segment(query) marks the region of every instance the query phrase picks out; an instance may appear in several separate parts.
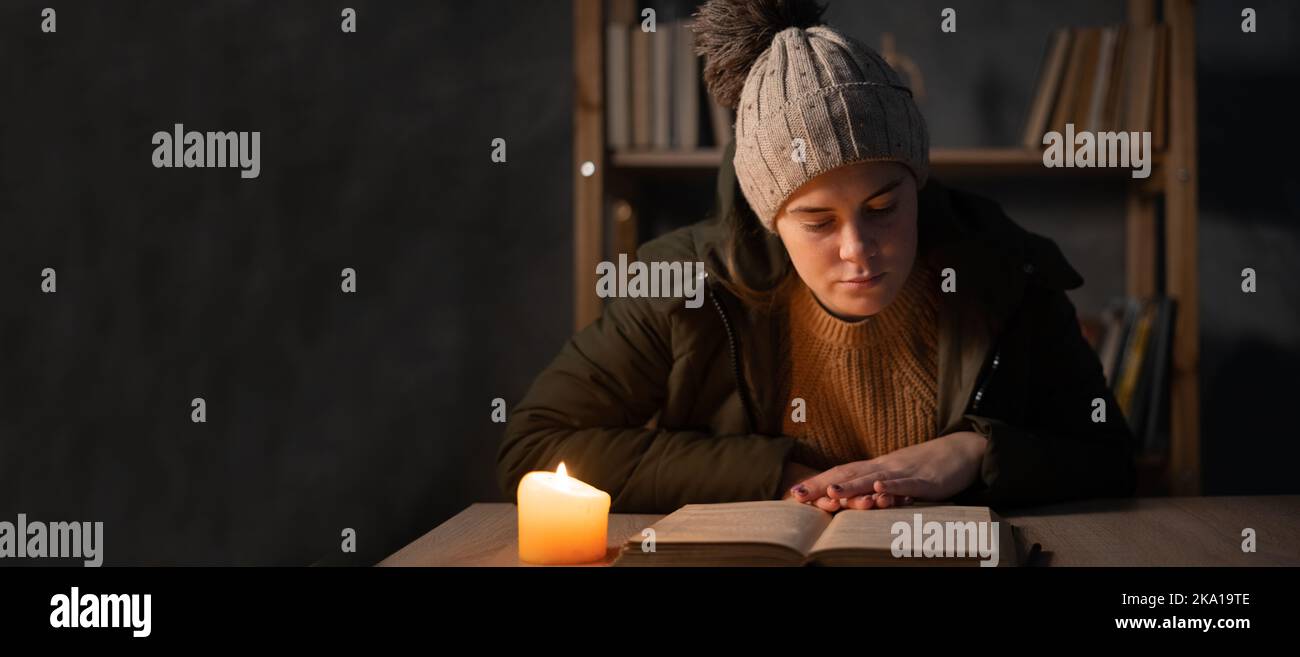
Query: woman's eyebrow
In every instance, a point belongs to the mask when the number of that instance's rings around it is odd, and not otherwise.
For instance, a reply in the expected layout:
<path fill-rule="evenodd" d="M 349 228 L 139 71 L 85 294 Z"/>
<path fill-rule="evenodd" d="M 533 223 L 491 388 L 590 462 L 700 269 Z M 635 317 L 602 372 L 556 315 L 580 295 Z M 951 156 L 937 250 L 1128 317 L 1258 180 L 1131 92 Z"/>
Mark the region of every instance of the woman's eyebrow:
<path fill-rule="evenodd" d="M 904 178 L 900 177 L 885 185 L 865 199 L 863 204 L 898 187 L 902 182 Z M 822 207 L 797 206 L 797 207 L 788 209 L 787 212 L 792 213 L 812 213 L 832 211 L 834 208 Z"/>

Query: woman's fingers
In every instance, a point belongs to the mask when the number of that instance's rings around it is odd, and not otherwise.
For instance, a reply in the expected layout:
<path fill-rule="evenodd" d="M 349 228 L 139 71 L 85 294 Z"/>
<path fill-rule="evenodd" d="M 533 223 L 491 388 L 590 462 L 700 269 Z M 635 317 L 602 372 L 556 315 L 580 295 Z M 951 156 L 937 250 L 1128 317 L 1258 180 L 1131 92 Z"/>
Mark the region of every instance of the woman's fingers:
<path fill-rule="evenodd" d="M 832 513 L 843 509 L 867 510 L 879 507 L 879 500 L 882 496 L 878 494 L 870 494 L 849 498 L 842 498 L 836 499 L 824 496 L 807 503 Z"/>
<path fill-rule="evenodd" d="M 831 513 L 843 509 L 882 509 L 913 503 L 912 489 L 923 488 L 926 482 L 917 478 L 900 478 L 896 472 L 882 470 L 838 484 L 828 486 L 826 495 L 816 500 L 815 505 Z M 884 487 L 886 482 L 890 483 L 889 488 Z"/>
<path fill-rule="evenodd" d="M 839 502 L 828 497 L 822 496 L 813 502 L 813 505 L 821 509 L 833 513 L 841 509 Z"/>
<path fill-rule="evenodd" d="M 901 496 L 885 493 L 873 493 L 849 498 L 834 499 L 827 497 L 821 497 L 817 501 L 808 503 L 814 504 L 819 508 L 832 512 L 843 509 L 864 510 L 912 505 L 916 499 L 910 496 Z"/>
<path fill-rule="evenodd" d="M 859 510 L 866 510 L 874 507 L 874 495 L 861 495 L 850 498 L 840 503 L 847 504 L 847 508 Z"/>
<path fill-rule="evenodd" d="M 791 490 L 797 500 L 814 502 L 820 498 L 827 495 L 827 487 L 846 478 L 846 466 L 838 466 L 822 472 L 795 485 Z"/>
<path fill-rule="evenodd" d="M 900 474 L 887 470 L 879 470 L 850 480 L 829 486 L 827 494 L 831 498 L 848 497 L 854 497 L 864 495 L 872 495 L 878 492 L 874 487 L 877 481 L 897 478 Z"/>
<path fill-rule="evenodd" d="M 875 493 L 836 500 L 842 509 L 867 510 L 888 508 L 894 506 L 899 506 L 903 504 L 902 498 L 888 494 L 883 494 Z"/>
<path fill-rule="evenodd" d="M 875 482 L 874 489 L 877 493 L 916 498 L 924 498 L 929 494 L 932 487 L 929 481 L 916 477 L 885 479 Z"/>

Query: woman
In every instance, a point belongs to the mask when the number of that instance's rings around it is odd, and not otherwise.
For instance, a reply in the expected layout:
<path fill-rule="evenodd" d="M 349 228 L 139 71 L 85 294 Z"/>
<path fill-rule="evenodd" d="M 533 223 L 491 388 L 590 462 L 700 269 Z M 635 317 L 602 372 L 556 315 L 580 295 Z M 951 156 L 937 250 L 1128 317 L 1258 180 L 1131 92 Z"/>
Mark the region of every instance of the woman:
<path fill-rule="evenodd" d="M 927 128 L 906 87 L 879 54 L 818 22 L 823 9 L 808 1 L 711 0 L 697 12 L 695 28 L 709 90 L 721 103 L 737 109 L 734 139 L 726 149 L 718 184 L 719 217 L 649 241 L 637 251 L 640 261 L 705 262 L 708 303 L 691 309 L 680 299 L 624 298 L 609 302 L 600 318 L 572 338 L 512 412 L 498 459 L 498 480 L 509 497 L 524 473 L 565 463 L 572 474 L 610 493 L 614 511 L 666 513 L 686 504 L 783 498 L 834 510 L 884 508 L 918 500 L 1006 506 L 1133 493 L 1132 434 L 1107 387 L 1096 355 L 1083 338 L 1066 291 L 1083 283 L 1052 241 L 1020 229 L 993 202 L 929 181 Z"/>

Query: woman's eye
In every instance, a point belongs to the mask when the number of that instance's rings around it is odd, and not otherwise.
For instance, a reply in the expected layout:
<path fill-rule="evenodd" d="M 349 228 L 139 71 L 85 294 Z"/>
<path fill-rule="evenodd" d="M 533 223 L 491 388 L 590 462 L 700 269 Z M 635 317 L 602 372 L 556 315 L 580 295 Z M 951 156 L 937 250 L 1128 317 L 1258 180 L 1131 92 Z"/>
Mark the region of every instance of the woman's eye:
<path fill-rule="evenodd" d="M 867 208 L 867 214 L 870 215 L 875 216 L 887 214 L 891 212 L 896 208 L 896 204 L 892 204 L 886 207 L 878 208 Z"/>
<path fill-rule="evenodd" d="M 816 223 L 801 223 L 805 230 L 812 232 L 821 232 L 828 228 L 833 224 L 833 220 L 827 220 Z"/>

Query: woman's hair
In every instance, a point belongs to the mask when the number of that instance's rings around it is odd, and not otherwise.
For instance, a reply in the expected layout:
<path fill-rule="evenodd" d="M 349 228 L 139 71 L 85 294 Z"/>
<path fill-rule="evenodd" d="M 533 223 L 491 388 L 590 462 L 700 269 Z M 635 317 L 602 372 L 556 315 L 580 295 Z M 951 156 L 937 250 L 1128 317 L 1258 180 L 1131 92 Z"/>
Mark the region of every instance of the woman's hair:
<path fill-rule="evenodd" d="M 753 211 L 738 193 L 736 200 L 725 213 L 718 217 L 724 234 L 720 244 L 721 256 L 728 275 L 721 283 L 729 291 L 748 305 L 770 306 L 776 302 L 781 290 L 796 277 L 791 260 L 780 238 L 763 228 Z M 751 281 L 752 274 L 759 269 L 765 270 L 766 278 L 760 281 Z M 759 262 L 764 257 L 767 262 Z"/>

